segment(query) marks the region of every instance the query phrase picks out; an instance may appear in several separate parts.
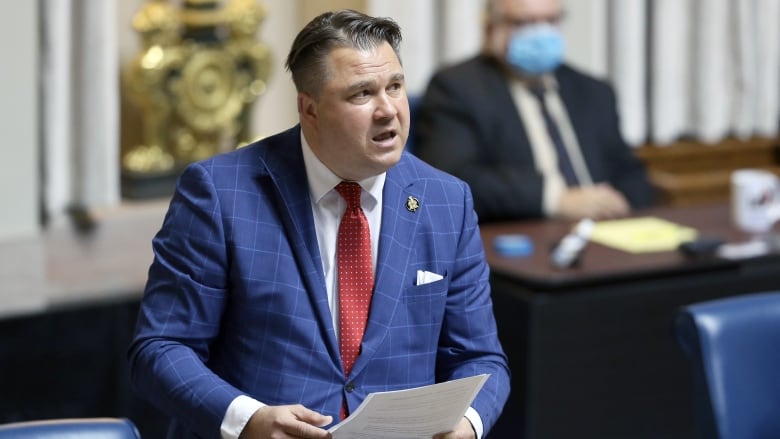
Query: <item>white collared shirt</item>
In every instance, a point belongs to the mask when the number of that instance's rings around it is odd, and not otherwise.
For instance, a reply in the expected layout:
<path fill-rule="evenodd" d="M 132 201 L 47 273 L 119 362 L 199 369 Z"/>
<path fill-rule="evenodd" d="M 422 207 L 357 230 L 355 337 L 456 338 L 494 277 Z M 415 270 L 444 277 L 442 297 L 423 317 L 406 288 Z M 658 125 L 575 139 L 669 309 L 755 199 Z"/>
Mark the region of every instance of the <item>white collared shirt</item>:
<path fill-rule="evenodd" d="M 322 262 L 333 325 L 339 338 L 338 312 L 338 285 L 336 261 L 336 244 L 339 225 L 346 208 L 346 202 L 334 188 L 343 180 L 337 176 L 320 161 L 311 149 L 303 134 L 301 134 L 304 161 L 309 184 L 310 197 L 319 248 Z M 369 225 L 373 268 L 376 274 L 377 255 L 382 211 L 382 195 L 386 174 L 383 173 L 358 182 L 362 188 L 361 197 L 361 205 Z"/>
<path fill-rule="evenodd" d="M 539 101 L 528 89 L 526 84 L 521 78 L 513 77 L 510 81 L 510 90 L 520 117 L 525 127 L 537 171 L 541 173 L 544 181 L 542 209 L 546 216 L 555 216 L 558 200 L 566 189 L 566 185 L 557 165 L 557 153 L 547 130 Z M 547 75 L 541 78 L 545 89 L 544 99 L 551 116 L 557 125 L 576 175 L 581 186 L 587 186 L 592 185 L 592 180 L 584 160 L 581 149 L 569 117 L 558 92 L 558 85 L 553 76 Z"/>
<path fill-rule="evenodd" d="M 342 180 L 317 158 L 301 130 L 301 144 L 318 244 L 323 266 L 329 306 L 337 340 L 339 336 L 338 309 L 338 283 L 336 261 L 336 244 L 339 225 L 347 204 L 335 188 Z M 382 194 L 386 173 L 381 174 L 358 182 L 362 186 L 361 205 L 369 225 L 374 272 L 376 272 L 377 257 L 382 208 Z M 222 439 L 237 439 L 251 416 L 260 408 L 265 407 L 263 403 L 244 395 L 240 395 L 232 401 L 227 410 L 220 428 Z"/>

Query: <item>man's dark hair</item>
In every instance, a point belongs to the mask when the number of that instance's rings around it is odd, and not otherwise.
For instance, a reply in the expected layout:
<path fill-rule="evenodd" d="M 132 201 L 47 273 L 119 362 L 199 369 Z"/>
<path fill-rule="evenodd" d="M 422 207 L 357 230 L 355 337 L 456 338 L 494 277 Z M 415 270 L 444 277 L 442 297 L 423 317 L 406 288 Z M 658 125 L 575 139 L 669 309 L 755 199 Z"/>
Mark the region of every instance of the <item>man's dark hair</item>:
<path fill-rule="evenodd" d="M 286 61 L 286 68 L 290 71 L 297 90 L 317 96 L 322 85 L 327 79 L 329 74 L 325 60 L 332 50 L 342 47 L 354 48 L 362 51 L 371 50 L 386 42 L 391 46 L 400 60 L 399 50 L 402 38 L 400 26 L 390 18 L 372 17 L 353 10 L 343 10 L 335 12 L 326 12 L 313 19 L 296 36 Z"/>

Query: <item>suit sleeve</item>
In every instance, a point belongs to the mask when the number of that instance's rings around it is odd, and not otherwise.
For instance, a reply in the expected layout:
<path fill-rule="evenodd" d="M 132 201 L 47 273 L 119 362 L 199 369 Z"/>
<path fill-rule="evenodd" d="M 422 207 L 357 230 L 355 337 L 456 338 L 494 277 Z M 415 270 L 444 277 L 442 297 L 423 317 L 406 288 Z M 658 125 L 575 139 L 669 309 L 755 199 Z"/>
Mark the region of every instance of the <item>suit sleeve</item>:
<path fill-rule="evenodd" d="M 429 84 L 414 121 L 416 125 L 415 154 L 432 165 L 462 179 L 470 185 L 474 198 L 475 208 L 481 221 L 486 221 L 543 216 L 543 178 L 536 170 L 530 146 L 506 85 L 497 72 L 475 69 L 467 72 L 444 71 L 434 76 Z"/>
<path fill-rule="evenodd" d="M 471 405 L 480 414 L 486 433 L 494 425 L 509 395 L 510 377 L 507 360 L 499 341 L 493 309 L 489 279 L 489 272 L 473 207 L 472 197 L 467 187 L 463 184 L 464 204 L 464 220 L 456 258 L 451 274 L 450 286 L 437 359 L 438 381 L 448 380 L 488 373 L 490 377 Z"/>
<path fill-rule="evenodd" d="M 225 307 L 227 258 L 224 234 L 216 192 L 204 168 L 194 164 L 182 175 L 161 229 L 153 240 L 154 257 L 138 317 L 136 333 L 129 350 L 131 380 L 138 394 L 148 399 L 202 437 L 218 437 L 220 424 L 230 403 L 240 392 L 213 373 L 205 364 L 209 357 L 209 347 L 219 330 L 222 313 Z"/>
<path fill-rule="evenodd" d="M 633 208 L 647 207 L 655 204 L 657 195 L 649 181 L 645 167 L 634 151 L 625 141 L 620 130 L 620 124 L 615 93 L 611 87 L 606 87 L 605 95 L 607 102 L 605 107 L 609 116 L 609 122 L 605 131 L 609 136 L 606 144 L 609 149 L 609 156 L 606 160 L 609 166 L 609 174 L 608 181 L 625 196 Z"/>

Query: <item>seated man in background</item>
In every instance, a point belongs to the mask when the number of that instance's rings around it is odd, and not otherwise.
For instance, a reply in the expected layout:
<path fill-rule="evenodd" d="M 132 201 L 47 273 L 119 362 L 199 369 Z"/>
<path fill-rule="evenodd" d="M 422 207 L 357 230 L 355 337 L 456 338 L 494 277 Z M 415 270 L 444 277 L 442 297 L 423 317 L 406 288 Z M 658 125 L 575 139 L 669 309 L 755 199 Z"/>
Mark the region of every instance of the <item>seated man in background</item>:
<path fill-rule="evenodd" d="M 625 216 L 634 208 L 653 204 L 654 193 L 642 164 L 621 136 L 614 92 L 609 85 L 563 64 L 563 39 L 557 26 L 563 15 L 561 0 L 486 0 L 484 52 L 464 62 L 447 68 L 434 75 L 423 98 L 416 120 L 415 153 L 424 160 L 465 180 L 471 185 L 480 222 L 542 217 L 603 219 Z"/>

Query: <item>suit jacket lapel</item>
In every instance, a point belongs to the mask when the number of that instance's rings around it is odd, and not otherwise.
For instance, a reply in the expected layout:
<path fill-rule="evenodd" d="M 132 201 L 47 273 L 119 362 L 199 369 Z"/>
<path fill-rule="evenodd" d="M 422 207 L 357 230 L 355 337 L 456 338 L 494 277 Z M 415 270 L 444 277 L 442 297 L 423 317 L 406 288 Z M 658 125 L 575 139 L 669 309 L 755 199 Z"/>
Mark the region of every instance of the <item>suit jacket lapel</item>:
<path fill-rule="evenodd" d="M 409 270 L 412 245 L 420 219 L 421 212 L 406 209 L 410 196 L 419 202 L 420 208 L 424 208 L 422 187 L 414 185 L 415 179 L 411 171 L 410 159 L 405 153 L 400 162 L 388 171 L 383 192 L 383 210 L 375 282 L 369 318 L 364 336 L 362 350 L 353 367 L 352 374 L 360 373 L 387 336 L 387 328 L 394 317 L 401 295 L 405 288 L 413 285 L 415 280 Z"/>
<path fill-rule="evenodd" d="M 565 65 L 556 70 L 555 76 L 558 86 L 558 93 L 565 108 L 573 130 L 577 135 L 580 148 L 583 153 L 583 159 L 588 160 L 592 155 L 587 153 L 588 143 L 583 141 L 583 134 L 591 132 L 595 127 L 587 122 L 589 119 L 581 117 L 591 112 L 597 111 L 602 111 L 602 107 L 596 102 L 588 97 L 583 96 L 581 87 L 572 81 L 572 77 L 569 70 Z"/>
<path fill-rule="evenodd" d="M 508 151 L 500 152 L 502 156 L 524 155 L 527 160 L 534 160 L 529 139 L 518 108 L 517 108 L 510 84 L 497 61 L 485 55 L 479 55 L 480 67 L 486 79 L 485 87 L 489 90 L 484 96 L 489 96 L 490 102 L 484 102 L 485 107 L 494 109 L 483 114 L 483 119 L 486 125 L 486 132 L 493 132 L 493 140 L 498 147 L 509 147 Z M 511 132 L 501 135 L 511 138 L 513 142 L 506 142 L 495 136 L 507 131 Z"/>
<path fill-rule="evenodd" d="M 302 280 L 315 310 L 317 319 L 321 327 L 329 353 L 337 362 L 341 358 L 332 322 L 319 249 L 311 206 L 308 184 L 304 166 L 300 140 L 300 127 L 298 126 L 270 140 L 269 145 L 262 151 L 261 162 L 265 165 L 260 174 L 260 178 L 269 178 L 274 186 L 277 197 L 276 203 L 281 221 L 302 275 Z"/>
<path fill-rule="evenodd" d="M 408 210 L 407 205 L 411 196 L 424 208 L 423 187 L 414 185 L 415 179 L 409 157 L 405 153 L 400 162 L 388 171 L 383 192 L 383 210 L 375 284 L 369 319 L 364 337 L 363 350 L 353 367 L 352 374 L 360 373 L 387 336 L 386 329 L 394 317 L 403 290 L 415 283 L 414 273 L 409 272 L 412 245 L 420 219 L 421 212 Z M 317 319 L 326 334 L 325 339 L 330 356 L 340 362 L 340 353 L 331 319 L 327 298 L 327 293 L 311 207 L 307 180 L 304 169 L 300 141 L 300 129 L 295 129 L 287 132 L 270 143 L 263 152 L 262 161 L 265 165 L 259 178 L 270 178 L 278 196 L 277 208 L 295 257 L 300 265 L 304 283 L 317 313 Z"/>

